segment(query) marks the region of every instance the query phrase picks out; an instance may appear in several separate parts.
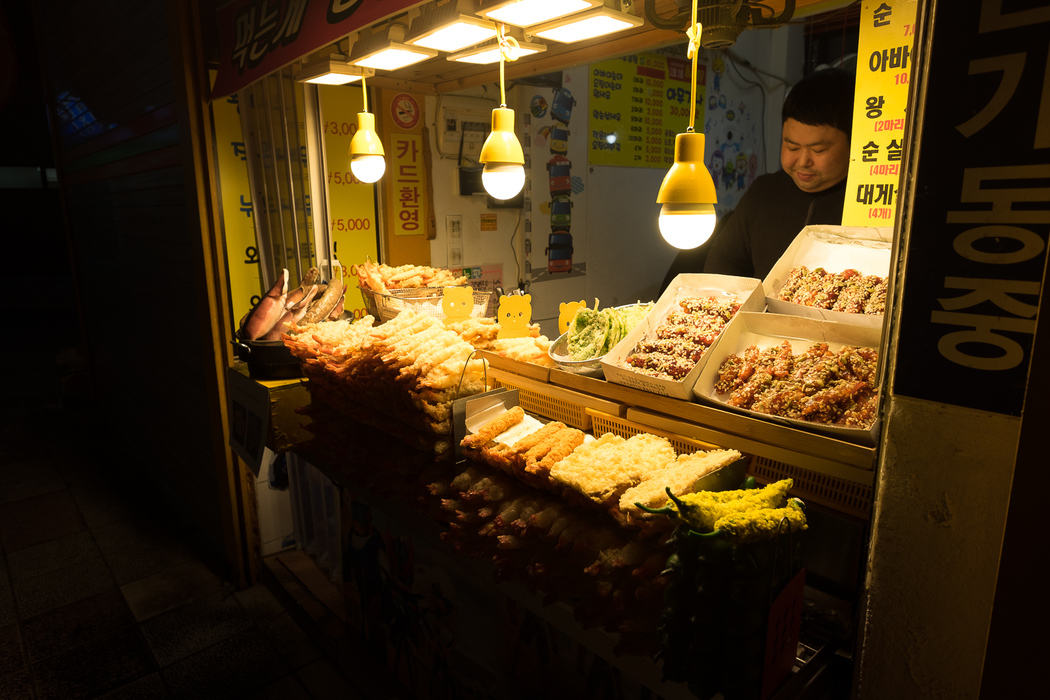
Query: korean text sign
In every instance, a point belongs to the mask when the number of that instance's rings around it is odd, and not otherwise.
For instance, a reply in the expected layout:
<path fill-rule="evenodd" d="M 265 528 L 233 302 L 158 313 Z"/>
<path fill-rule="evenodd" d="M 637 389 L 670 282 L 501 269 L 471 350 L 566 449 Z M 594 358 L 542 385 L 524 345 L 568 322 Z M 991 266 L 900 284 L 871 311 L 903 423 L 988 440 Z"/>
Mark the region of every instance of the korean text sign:
<path fill-rule="evenodd" d="M 706 65 L 698 65 L 697 95 L 691 95 L 691 62 L 654 53 L 641 53 L 592 64 L 589 69 L 589 147 L 588 162 L 593 165 L 614 165 L 659 168 L 668 168 L 674 161 L 674 138 L 689 126 L 690 100 L 696 99 L 695 124 L 703 126 Z"/>
<path fill-rule="evenodd" d="M 1007 415 L 1020 415 L 1023 408 L 1050 234 L 1050 1 L 1018 5 L 986 0 L 978 5 L 937 4 L 928 34 L 927 84 L 915 173 L 901 301 L 899 359 L 894 374 L 894 391 L 898 394 Z"/>
<path fill-rule="evenodd" d="M 220 53 L 217 76 L 212 89 L 212 99 L 228 95 L 320 48 L 337 42 L 352 32 L 418 3 L 417 0 L 232 0 L 217 10 Z"/>
<path fill-rule="evenodd" d="M 238 98 L 235 94 L 213 102 L 211 106 L 214 126 L 221 198 L 222 216 L 233 318 L 238 320 L 257 303 L 262 295 L 262 282 L 246 156 L 246 146 L 243 139 L 239 112 Z"/>
<path fill-rule="evenodd" d="M 895 216 L 905 138 L 905 120 L 915 55 L 916 0 L 886 0 L 862 3 L 851 146 L 851 157 L 845 197 L 842 224 L 849 226 L 892 226 Z"/>

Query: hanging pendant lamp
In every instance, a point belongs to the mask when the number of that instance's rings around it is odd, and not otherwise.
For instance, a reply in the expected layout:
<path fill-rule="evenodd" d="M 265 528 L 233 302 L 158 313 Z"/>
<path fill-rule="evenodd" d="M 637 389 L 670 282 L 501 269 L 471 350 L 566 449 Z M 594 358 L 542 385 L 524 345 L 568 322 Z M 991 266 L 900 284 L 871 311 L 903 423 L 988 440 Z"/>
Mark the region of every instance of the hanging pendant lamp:
<path fill-rule="evenodd" d="M 521 191 L 525 183 L 524 154 L 521 146 L 514 133 L 514 111 L 506 106 L 504 71 L 504 59 L 514 60 L 518 57 L 514 51 L 517 41 L 512 37 L 507 36 L 504 25 L 499 24 L 496 30 L 501 51 L 500 58 L 500 77 L 501 105 L 492 111 L 492 130 L 483 145 L 478 161 L 484 165 L 482 176 L 482 186 L 493 198 L 501 200 L 511 199 Z"/>
<path fill-rule="evenodd" d="M 358 129 L 352 138 L 349 150 L 351 171 L 356 178 L 365 183 L 373 183 L 379 180 L 385 172 L 385 151 L 375 128 L 375 115 L 368 112 L 367 95 L 364 77 L 362 77 L 363 105 L 362 112 L 358 113 Z"/>
<path fill-rule="evenodd" d="M 688 56 L 692 61 L 689 124 L 685 133 L 678 134 L 675 140 L 674 163 L 665 176 L 657 196 L 657 203 L 662 205 L 659 217 L 659 228 L 666 241 L 676 248 L 687 249 L 698 247 L 710 238 L 716 222 L 714 205 L 717 200 L 714 182 L 704 162 L 705 136 L 694 131 L 696 92 L 697 66 L 702 28 L 696 21 L 697 9 L 697 0 L 692 0 L 692 24 L 687 33 L 689 39 Z"/>

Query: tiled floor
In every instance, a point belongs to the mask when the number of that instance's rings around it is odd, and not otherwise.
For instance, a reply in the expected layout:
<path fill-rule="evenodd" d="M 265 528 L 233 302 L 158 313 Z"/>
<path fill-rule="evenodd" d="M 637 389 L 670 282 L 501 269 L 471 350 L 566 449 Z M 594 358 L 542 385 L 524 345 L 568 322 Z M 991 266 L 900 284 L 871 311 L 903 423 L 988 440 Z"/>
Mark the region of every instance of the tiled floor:
<path fill-rule="evenodd" d="M 74 427 L 82 423 L 39 385 L 17 412 L 9 408 L 21 397 L 5 394 L 0 430 L 0 699 L 135 698 L 337 698 L 353 700 L 372 695 L 360 691 L 322 652 L 264 584 L 238 591 L 214 574 L 181 540 L 154 503 L 125 497 L 126 488 L 98 471 L 86 456 L 84 437 Z"/>

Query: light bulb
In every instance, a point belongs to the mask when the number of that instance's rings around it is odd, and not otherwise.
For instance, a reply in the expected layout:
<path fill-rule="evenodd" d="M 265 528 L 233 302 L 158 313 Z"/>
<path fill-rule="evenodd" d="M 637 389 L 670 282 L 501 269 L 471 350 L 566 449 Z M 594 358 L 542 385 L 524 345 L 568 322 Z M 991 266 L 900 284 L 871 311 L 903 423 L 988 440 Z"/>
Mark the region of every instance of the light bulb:
<path fill-rule="evenodd" d="M 352 172 L 357 179 L 365 183 L 373 183 L 379 180 L 385 172 L 385 157 L 381 155 L 356 155 L 351 158 L 350 168 Z"/>
<path fill-rule="evenodd" d="M 351 171 L 357 179 L 365 183 L 373 183 L 379 180 L 385 172 L 385 151 L 378 135 L 375 130 L 375 116 L 371 113 L 361 111 L 358 115 L 358 129 L 352 138 L 349 151 Z"/>
<path fill-rule="evenodd" d="M 517 195 L 523 188 L 525 180 L 525 173 L 523 165 L 512 163 L 485 163 L 482 174 L 482 183 L 486 191 L 495 199 L 504 200 L 510 199 Z"/>
<path fill-rule="evenodd" d="M 680 249 L 691 249 L 700 246 L 711 237 L 716 221 L 715 210 L 712 204 L 676 204 L 664 203 L 661 208 L 659 219 L 659 227 L 662 235 L 669 244 Z"/>
<path fill-rule="evenodd" d="M 524 158 L 521 146 L 513 132 L 514 124 L 514 111 L 502 105 L 492 111 L 492 129 L 485 141 L 478 159 L 484 166 L 482 174 L 482 183 L 486 191 L 494 198 L 504 200 L 512 198 L 522 190 L 525 181 Z"/>
<path fill-rule="evenodd" d="M 715 224 L 715 209 L 716 193 L 713 180 L 703 161 L 705 139 L 703 134 L 689 131 L 675 136 L 675 161 L 665 176 L 657 196 L 657 203 L 662 205 L 659 220 L 659 228 L 666 241 L 677 248 L 684 249 L 696 248 L 710 238 Z"/>

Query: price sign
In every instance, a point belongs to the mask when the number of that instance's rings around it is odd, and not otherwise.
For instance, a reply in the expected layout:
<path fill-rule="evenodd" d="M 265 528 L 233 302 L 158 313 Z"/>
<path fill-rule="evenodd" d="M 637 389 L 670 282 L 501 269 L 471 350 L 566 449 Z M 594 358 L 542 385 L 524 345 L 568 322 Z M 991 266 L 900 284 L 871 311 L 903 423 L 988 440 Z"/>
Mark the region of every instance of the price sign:
<path fill-rule="evenodd" d="M 674 137 L 688 127 L 692 100 L 696 101 L 696 124 L 703 125 L 706 66 L 698 66 L 696 96 L 692 95 L 690 81 L 691 64 L 687 61 L 652 53 L 641 53 L 594 64 L 590 66 L 589 163 L 597 165 L 620 165 L 641 167 L 668 168 L 673 162 Z"/>
<path fill-rule="evenodd" d="M 854 104 L 851 152 L 843 214 L 843 225 L 891 227 L 894 223 L 903 152 L 905 115 L 908 101 L 917 7 L 916 0 L 886 0 L 884 3 L 862 3 L 858 49 L 858 65 Z"/>

